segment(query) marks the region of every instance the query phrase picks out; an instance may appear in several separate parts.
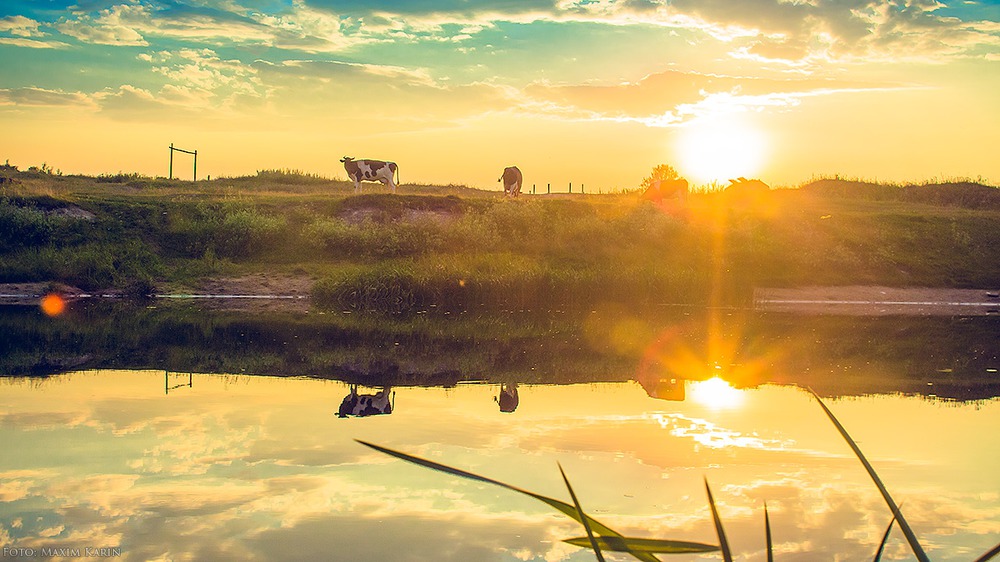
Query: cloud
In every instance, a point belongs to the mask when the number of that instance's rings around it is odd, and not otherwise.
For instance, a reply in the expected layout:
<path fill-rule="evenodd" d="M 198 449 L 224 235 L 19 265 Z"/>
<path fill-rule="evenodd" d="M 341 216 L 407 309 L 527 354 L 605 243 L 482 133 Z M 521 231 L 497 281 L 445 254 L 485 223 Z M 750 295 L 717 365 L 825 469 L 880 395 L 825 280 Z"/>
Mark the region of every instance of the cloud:
<path fill-rule="evenodd" d="M 9 33 L 12 37 L 0 37 L 0 45 L 7 45 L 30 48 L 46 49 L 67 48 L 68 44 L 58 41 L 41 39 L 49 35 L 40 30 L 41 23 L 25 16 L 15 15 L 0 18 L 0 33 Z"/>
<path fill-rule="evenodd" d="M 256 70 L 251 66 L 234 59 L 224 60 L 210 49 L 197 49 L 183 48 L 172 52 L 160 52 L 154 57 L 147 54 L 143 58 L 154 64 L 153 70 L 169 79 L 174 87 L 194 89 L 204 92 L 218 92 L 251 94 L 260 93 L 260 81 L 256 76 Z"/>
<path fill-rule="evenodd" d="M 272 63 L 265 61 L 256 61 L 254 68 L 263 75 L 273 78 L 314 81 L 326 84 L 338 82 L 350 82 L 355 85 L 360 82 L 430 87 L 437 86 L 424 69 L 410 69 L 398 66 L 317 60 L 286 60 L 279 63 Z"/>
<path fill-rule="evenodd" d="M 86 43 L 122 46 L 148 46 L 147 42 L 142 35 L 136 28 L 136 22 L 143 21 L 151 21 L 151 16 L 149 11 L 146 7 L 135 4 L 114 6 L 98 13 L 97 17 L 92 17 L 88 15 L 81 15 L 76 19 L 64 19 L 55 24 L 55 28 L 64 34 L 75 38 Z"/>
<path fill-rule="evenodd" d="M 39 37 L 45 34 L 39 31 L 39 22 L 21 15 L 15 15 L 13 16 L 6 16 L 0 19 L 0 33 L 9 33 L 17 37 Z"/>
<path fill-rule="evenodd" d="M 338 18 L 326 12 L 317 11 L 301 5 L 275 13 L 268 13 L 242 6 L 235 2 L 223 4 L 218 8 L 174 2 L 165 4 L 135 2 L 114 5 L 95 11 L 98 6 L 89 5 L 53 24 L 56 29 L 85 43 L 125 46 L 148 46 L 150 41 L 166 39 L 197 45 L 256 45 L 313 52 L 329 52 L 340 51 L 374 40 L 369 37 L 347 37 L 341 31 L 342 24 Z"/>
<path fill-rule="evenodd" d="M 0 89 L 0 106 L 55 107 L 72 107 L 93 108 L 94 104 L 92 98 L 86 94 L 78 92 L 70 92 L 30 87 L 23 88 Z"/>
<path fill-rule="evenodd" d="M 496 560 L 501 552 L 519 553 L 522 559 L 563 559 L 567 552 L 576 549 L 564 545 L 555 537 L 546 532 L 548 526 L 531 522 L 472 517 L 465 513 L 457 512 L 434 517 L 396 517 L 389 515 L 375 519 L 352 515 L 345 517 L 319 517 L 303 521 L 291 527 L 263 531 L 251 539 L 252 546 L 267 559 L 296 560 L 379 560 L 416 561 L 431 558 L 441 561 Z M 475 538 L 471 540 L 442 540 L 442 535 Z M 370 540 L 357 540 L 367 536 Z"/>
<path fill-rule="evenodd" d="M 175 108 L 175 106 L 158 97 L 148 90 L 125 84 L 115 89 L 107 89 L 94 95 L 95 99 L 99 102 L 101 111 L 114 115 L 131 118 L 143 115 L 150 115 L 163 112 Z"/>
<path fill-rule="evenodd" d="M 936 1 L 920 0 L 905 3 L 880 0 L 816 0 L 808 2 L 790 2 L 783 0 L 674 0 L 670 2 L 654 0 L 582 1 L 565 0 L 558 2 L 397 2 L 383 1 L 378 3 L 309 1 L 298 6 L 338 15 L 348 21 L 353 32 L 373 37 L 403 35 L 412 39 L 440 39 L 448 24 L 465 26 L 467 37 L 500 23 L 581 22 L 623 26 L 631 25 L 656 26 L 699 32 L 716 41 L 733 44 L 734 53 L 752 54 L 767 59 L 785 61 L 843 59 L 862 56 L 899 57 L 945 57 L 959 55 L 978 45 L 1000 46 L 1000 38 L 987 19 L 966 21 L 937 13 L 945 5 Z"/>
<path fill-rule="evenodd" d="M 0 37 L 0 44 L 5 45 L 9 45 L 19 47 L 43 49 L 61 49 L 69 47 L 69 45 L 65 43 L 57 41 L 41 41 L 32 39 L 14 38 Z"/>
<path fill-rule="evenodd" d="M 513 104 L 505 88 L 483 83 L 449 85 L 435 81 L 425 69 L 396 66 L 317 60 L 287 60 L 279 62 L 256 61 L 253 66 L 267 95 L 268 106 L 275 114 L 297 122 L 306 118 L 313 127 L 321 123 L 341 129 L 392 132 L 399 132 L 428 126 L 437 127 L 454 125 L 465 119 L 486 113 L 510 108 Z"/>
<path fill-rule="evenodd" d="M 637 81 L 612 84 L 555 85 L 542 82 L 529 85 L 524 91 L 527 101 L 523 107 L 558 118 L 636 122 L 655 127 L 675 126 L 702 116 L 797 106 L 804 98 L 864 91 L 879 91 L 906 87 L 899 85 L 812 78 L 795 78 L 781 79 L 720 75 L 675 71 L 667 71 L 649 75 Z"/>

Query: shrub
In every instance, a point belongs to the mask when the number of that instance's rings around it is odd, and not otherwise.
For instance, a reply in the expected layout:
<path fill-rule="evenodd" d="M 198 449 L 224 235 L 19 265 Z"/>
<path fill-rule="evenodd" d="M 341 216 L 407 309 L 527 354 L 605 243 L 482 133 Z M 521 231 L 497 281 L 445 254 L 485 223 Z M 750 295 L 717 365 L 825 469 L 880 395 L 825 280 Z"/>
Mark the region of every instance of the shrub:
<path fill-rule="evenodd" d="M 32 206 L 19 206 L 8 200 L 0 200 L 0 253 L 9 252 L 24 248 L 36 247 L 48 244 L 52 236 L 54 228 L 54 223 L 53 219 L 40 210 Z"/>

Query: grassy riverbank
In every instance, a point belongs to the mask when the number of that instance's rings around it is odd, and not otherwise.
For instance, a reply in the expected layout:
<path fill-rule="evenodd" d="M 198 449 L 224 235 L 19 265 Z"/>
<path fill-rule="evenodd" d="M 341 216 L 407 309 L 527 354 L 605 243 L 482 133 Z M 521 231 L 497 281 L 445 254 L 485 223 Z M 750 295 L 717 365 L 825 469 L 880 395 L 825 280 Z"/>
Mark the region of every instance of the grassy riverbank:
<path fill-rule="evenodd" d="M 669 212 L 632 194 L 529 196 L 510 202 L 497 193 L 452 186 L 404 186 L 394 195 L 368 185 L 364 195 L 353 195 L 350 184 L 294 172 L 264 171 L 255 176 L 195 182 L 147 178 L 128 174 L 94 177 L 64 176 L 7 170 L 0 186 L 0 282 L 59 282 L 90 291 L 111 289 L 134 295 L 185 290 L 207 279 L 260 273 L 310 278 L 314 301 L 342 307 L 402 309 L 434 305 L 452 307 L 491 305 L 518 307 L 585 305 L 598 301 L 645 303 L 738 303 L 750 298 L 754 286 L 870 284 L 959 288 L 1000 286 L 1000 228 L 1000 189 L 971 183 L 900 186 L 829 180 L 737 199 L 724 193 L 694 193 L 683 212 Z"/>

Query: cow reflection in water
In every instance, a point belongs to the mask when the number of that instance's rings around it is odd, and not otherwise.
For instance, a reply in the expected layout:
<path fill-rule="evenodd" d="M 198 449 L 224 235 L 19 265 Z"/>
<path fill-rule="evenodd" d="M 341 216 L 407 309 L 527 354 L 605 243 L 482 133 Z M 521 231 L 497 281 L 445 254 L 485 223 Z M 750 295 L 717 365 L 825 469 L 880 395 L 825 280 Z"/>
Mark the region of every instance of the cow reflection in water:
<path fill-rule="evenodd" d="M 373 394 L 358 394 L 357 385 L 351 385 L 349 394 L 343 399 L 338 412 L 338 417 L 343 418 L 350 416 L 363 417 L 374 415 L 390 414 L 394 408 L 390 396 L 391 387 L 385 387 Z M 394 398 L 394 392 L 391 397 Z"/>
<path fill-rule="evenodd" d="M 517 387 L 517 383 L 502 383 L 499 395 L 500 396 L 494 397 L 494 401 L 498 403 L 501 412 L 511 413 L 515 411 L 519 403 L 519 399 Z"/>
<path fill-rule="evenodd" d="M 650 398 L 674 401 L 685 401 L 685 382 L 683 379 L 671 378 L 662 378 L 651 376 L 640 376 L 636 379 Z"/>

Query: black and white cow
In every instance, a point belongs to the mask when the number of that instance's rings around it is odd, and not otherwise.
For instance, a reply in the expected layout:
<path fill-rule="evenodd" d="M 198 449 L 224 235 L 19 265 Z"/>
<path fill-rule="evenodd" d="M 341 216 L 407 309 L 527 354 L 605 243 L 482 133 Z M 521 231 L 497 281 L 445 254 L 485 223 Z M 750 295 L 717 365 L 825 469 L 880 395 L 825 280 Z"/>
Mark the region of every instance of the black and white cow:
<path fill-rule="evenodd" d="M 521 171 L 515 166 L 505 168 L 498 182 L 503 182 L 505 194 L 511 197 L 517 197 L 520 193 L 523 179 Z"/>
<path fill-rule="evenodd" d="M 393 409 L 392 403 L 390 400 L 390 388 L 386 387 L 374 394 L 359 394 L 357 390 L 357 385 L 351 385 L 350 392 L 343 400 L 339 408 L 338 417 L 343 418 L 350 416 L 364 417 L 374 415 L 391 414 Z"/>
<path fill-rule="evenodd" d="M 384 161 L 367 159 L 356 160 L 346 156 L 341 159 L 349 178 L 355 183 L 355 192 L 361 192 L 361 181 L 379 182 L 391 188 L 394 193 L 398 182 L 398 167 L 396 163 Z M 397 181 L 393 182 L 395 177 Z"/>

